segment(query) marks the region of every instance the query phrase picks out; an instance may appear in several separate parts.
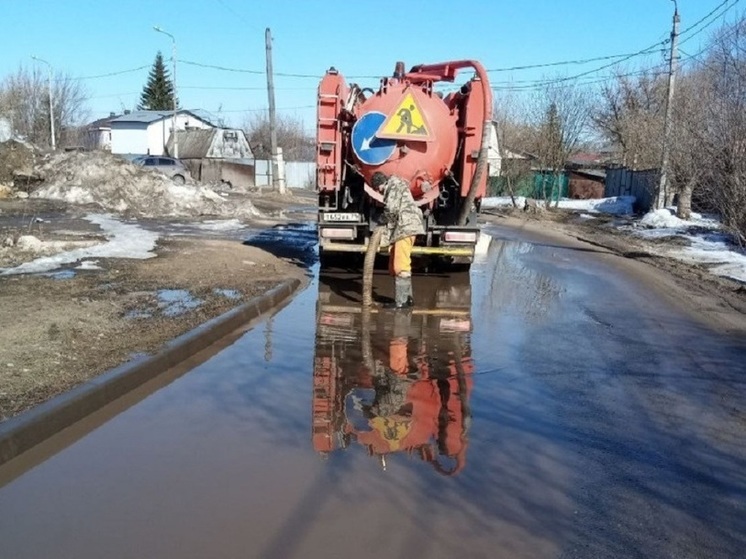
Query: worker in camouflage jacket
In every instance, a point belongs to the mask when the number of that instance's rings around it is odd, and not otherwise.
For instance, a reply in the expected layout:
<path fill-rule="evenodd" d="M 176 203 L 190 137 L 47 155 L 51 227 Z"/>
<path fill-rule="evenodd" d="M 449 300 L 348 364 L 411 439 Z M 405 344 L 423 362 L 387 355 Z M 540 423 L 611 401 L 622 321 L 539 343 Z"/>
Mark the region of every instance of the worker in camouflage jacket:
<path fill-rule="evenodd" d="M 379 171 L 373 175 L 371 182 L 373 187 L 379 190 L 383 195 L 385 207 L 382 216 L 384 230 L 381 241 L 381 247 L 390 246 L 389 270 L 395 279 L 395 299 L 394 308 L 407 308 L 413 306 L 411 255 L 416 236 L 425 233 L 424 223 L 422 213 L 415 203 L 407 181 L 395 176 L 388 177 Z"/>

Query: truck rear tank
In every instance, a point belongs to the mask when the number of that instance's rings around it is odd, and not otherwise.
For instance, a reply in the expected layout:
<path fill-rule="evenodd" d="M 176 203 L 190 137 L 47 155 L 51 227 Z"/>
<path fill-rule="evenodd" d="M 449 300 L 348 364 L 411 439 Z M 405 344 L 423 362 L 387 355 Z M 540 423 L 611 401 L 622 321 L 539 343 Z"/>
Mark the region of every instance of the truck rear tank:
<path fill-rule="evenodd" d="M 317 187 L 319 195 L 319 243 L 322 260 L 330 253 L 360 253 L 365 251 L 369 237 L 382 209 L 382 196 L 370 186 L 373 174 L 378 171 L 408 180 L 414 200 L 421 210 L 426 224 L 426 235 L 418 238 L 413 254 L 434 256 L 452 263 L 471 263 L 479 233 L 476 217 L 480 201 L 486 190 L 488 144 L 492 98 L 485 72 L 478 62 L 459 61 L 425 66 L 417 66 L 405 73 L 403 63 L 399 62 L 392 76 L 381 79 L 378 91 L 365 90 L 354 84 L 348 86 L 343 77 L 333 68 L 326 73 L 319 86 L 317 136 Z M 458 89 L 447 94 L 435 90 L 435 83 L 453 81 L 461 68 L 473 68 L 476 75 Z"/>

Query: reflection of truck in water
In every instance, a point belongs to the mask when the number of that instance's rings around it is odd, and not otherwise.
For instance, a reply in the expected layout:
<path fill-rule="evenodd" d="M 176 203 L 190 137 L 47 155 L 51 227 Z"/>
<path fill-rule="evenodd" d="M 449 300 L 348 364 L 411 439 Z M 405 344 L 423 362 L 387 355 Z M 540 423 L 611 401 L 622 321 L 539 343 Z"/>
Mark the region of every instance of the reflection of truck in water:
<path fill-rule="evenodd" d="M 324 273 L 320 276 L 313 381 L 313 446 L 316 451 L 325 454 L 356 444 L 364 447 L 370 455 L 378 457 L 384 466 L 390 453 L 402 452 L 416 456 L 429 463 L 440 473 L 452 475 L 464 468 L 468 443 L 469 405 L 473 367 L 470 342 L 471 322 L 471 295 L 468 274 L 415 277 L 415 288 L 418 294 L 418 306 L 407 312 L 371 312 L 365 326 L 360 301 L 359 277 Z M 386 295 L 391 283 L 386 276 L 375 276 L 374 289 L 379 296 Z M 366 359 L 362 336 L 367 336 L 372 359 Z"/>
<path fill-rule="evenodd" d="M 479 234 L 476 218 L 481 200 L 485 193 L 488 171 L 488 147 L 491 132 L 492 96 L 487 76 L 480 62 L 463 60 L 443 63 L 416 66 L 405 72 L 403 61 L 398 63 L 392 76 L 381 79 L 378 90 L 362 89 L 357 84 L 348 84 L 335 68 L 330 69 L 320 82 L 318 95 L 317 142 L 317 188 L 319 195 L 318 221 L 320 254 L 323 262 L 329 254 L 341 252 L 364 252 L 381 210 L 383 196 L 370 186 L 373 174 L 378 171 L 400 177 L 408 182 L 415 202 L 422 211 L 427 233 L 417 240 L 412 254 L 429 255 L 450 262 L 471 263 Z M 475 76 L 448 92 L 439 92 L 434 88 L 441 82 L 454 82 L 459 70 L 472 70 Z"/>

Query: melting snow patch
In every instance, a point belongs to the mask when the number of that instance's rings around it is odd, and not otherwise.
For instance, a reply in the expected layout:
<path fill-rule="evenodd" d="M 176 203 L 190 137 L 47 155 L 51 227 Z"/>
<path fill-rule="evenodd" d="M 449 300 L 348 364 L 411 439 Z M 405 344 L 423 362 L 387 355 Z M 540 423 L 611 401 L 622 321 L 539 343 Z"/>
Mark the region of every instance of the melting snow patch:
<path fill-rule="evenodd" d="M 67 269 L 69 270 L 61 270 L 56 272 L 52 272 L 46 275 L 52 278 L 58 280 L 65 280 L 74 278 L 76 275 L 76 271 Z"/>
<path fill-rule="evenodd" d="M 649 228 L 660 229 L 672 229 L 678 231 L 685 230 L 691 227 L 699 227 L 711 229 L 716 229 L 720 227 L 719 223 L 715 220 L 711 218 L 705 218 L 700 214 L 692 212 L 690 220 L 682 220 L 675 215 L 676 208 L 667 208 L 650 211 L 640 220 L 639 224 Z"/>
<path fill-rule="evenodd" d="M 193 226 L 199 229 L 214 231 L 224 231 L 239 230 L 244 228 L 244 226 L 240 220 L 236 219 L 230 219 L 226 220 L 210 220 L 193 224 Z"/>
<path fill-rule="evenodd" d="M 87 260 L 80 263 L 81 264 L 75 268 L 81 270 L 103 270 L 98 264 L 98 260 Z"/>
<path fill-rule="evenodd" d="M 705 236 L 684 236 L 691 242 L 691 246 L 678 250 L 671 251 L 670 255 L 685 262 L 707 265 L 712 273 L 746 283 L 746 255 L 743 251 L 735 250 L 728 244 L 724 236 L 720 235 L 707 235 Z"/>
<path fill-rule="evenodd" d="M 631 215 L 633 212 L 633 205 L 635 201 L 635 197 L 631 196 L 620 196 L 600 199 L 582 200 L 572 200 L 564 199 L 559 201 L 559 208 L 590 213 L 600 213 L 614 215 Z"/>
<path fill-rule="evenodd" d="M 633 205 L 636 199 L 631 196 L 623 196 L 600 199 L 586 200 L 574 200 L 564 199 L 559 201 L 559 208 L 563 209 L 579 211 L 590 213 L 601 213 L 615 215 L 629 215 L 633 213 Z M 512 206 L 514 201 L 509 197 L 487 197 L 482 199 L 481 207 L 486 209 L 499 207 Z M 523 208 L 527 198 L 518 195 L 515 199 L 518 208 Z M 539 201 L 540 205 L 544 205 L 544 201 Z M 551 203 L 553 208 L 554 202 Z"/>
<path fill-rule="evenodd" d="M 193 297 L 188 290 L 176 289 L 162 289 L 157 292 L 157 296 L 159 301 L 158 305 L 164 315 L 170 317 L 175 317 L 183 314 L 192 309 L 199 307 L 204 301 Z"/>
<path fill-rule="evenodd" d="M 485 209 L 509 206 L 513 206 L 513 200 L 509 197 L 486 197 L 482 199 L 481 208 Z M 516 204 L 519 209 L 524 207 L 526 198 L 518 195 L 515 199 Z"/>
<path fill-rule="evenodd" d="M 686 222 L 673 215 L 668 209 L 660 209 L 648 212 L 640 221 L 640 225 L 652 228 L 665 228 L 678 229 L 686 226 Z"/>
<path fill-rule="evenodd" d="M 85 219 L 100 226 L 107 238 L 107 242 L 88 247 L 75 249 L 50 256 L 45 256 L 9 269 L 0 269 L 0 275 L 9 275 L 29 273 L 38 273 L 52 271 L 64 265 L 73 263 L 86 258 L 120 258 L 147 259 L 156 256 L 153 252 L 158 238 L 157 234 L 143 229 L 136 225 L 123 223 L 107 215 L 89 215 Z"/>

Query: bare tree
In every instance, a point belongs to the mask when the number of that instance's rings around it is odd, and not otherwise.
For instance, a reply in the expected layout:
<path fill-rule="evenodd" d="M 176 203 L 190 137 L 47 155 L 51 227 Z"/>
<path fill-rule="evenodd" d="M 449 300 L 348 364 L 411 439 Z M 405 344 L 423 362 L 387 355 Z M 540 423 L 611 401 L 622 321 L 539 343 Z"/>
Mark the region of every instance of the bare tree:
<path fill-rule="evenodd" d="M 316 146 L 315 139 L 304 131 L 303 121 L 298 118 L 286 115 L 277 115 L 276 129 L 278 145 L 283 151 L 283 158 L 288 161 L 314 161 L 316 153 Z M 255 157 L 261 159 L 270 159 L 271 153 L 269 118 L 267 112 L 255 113 L 246 119 L 243 126 Z"/>
<path fill-rule="evenodd" d="M 591 113 L 591 97 L 588 90 L 574 82 L 552 80 L 534 97 L 533 108 L 533 117 L 538 132 L 533 150 L 542 169 L 550 171 L 555 184 L 564 170 L 566 163 L 588 131 Z M 547 198 L 546 187 L 544 187 L 544 197 L 549 207 L 551 196 Z M 557 205 L 559 201 L 559 189 L 557 195 Z"/>
<path fill-rule="evenodd" d="M 706 162 L 702 158 L 702 130 L 701 125 L 705 116 L 701 95 L 706 86 L 702 75 L 696 73 L 682 76 L 677 89 L 678 93 L 674 100 L 672 121 L 673 127 L 670 150 L 670 172 L 671 190 L 677 194 L 677 216 L 682 219 L 690 219 L 691 215 L 693 193 L 705 177 Z"/>
<path fill-rule="evenodd" d="M 22 66 L 14 73 L 8 76 L 0 83 L 0 114 L 6 114 L 11 122 L 15 133 L 38 145 L 50 145 L 50 123 L 48 85 L 48 74 L 38 68 L 26 68 Z M 63 72 L 58 72 L 53 76 L 52 85 L 56 139 L 60 145 L 68 145 L 77 138 L 78 128 L 89 115 L 87 106 L 88 94 L 82 82 Z"/>
<path fill-rule="evenodd" d="M 724 225 L 734 233 L 741 243 L 746 243 L 746 18 L 741 17 L 739 21 L 724 26 L 711 40 L 707 57 L 697 70 L 699 78 L 698 103 L 702 109 L 699 123 L 694 131 L 698 141 L 696 149 L 689 155 L 699 161 L 703 184 L 709 199 L 722 218 Z"/>
<path fill-rule="evenodd" d="M 517 207 L 516 196 L 516 189 L 531 177 L 531 160 L 522 154 L 529 153 L 537 132 L 532 125 L 525 120 L 525 110 L 517 97 L 510 92 L 500 94 L 496 99 L 493 114 L 493 119 L 498 141 L 498 147 L 501 157 L 501 163 L 500 176 L 514 207 Z"/>
<path fill-rule="evenodd" d="M 592 119 L 598 132 L 610 143 L 621 150 L 620 164 L 635 169 L 653 168 L 659 166 L 662 150 L 663 126 L 665 113 L 666 85 L 660 73 L 650 70 L 631 75 L 623 69 L 618 69 L 615 76 L 601 87 L 599 102 L 593 111 Z"/>

